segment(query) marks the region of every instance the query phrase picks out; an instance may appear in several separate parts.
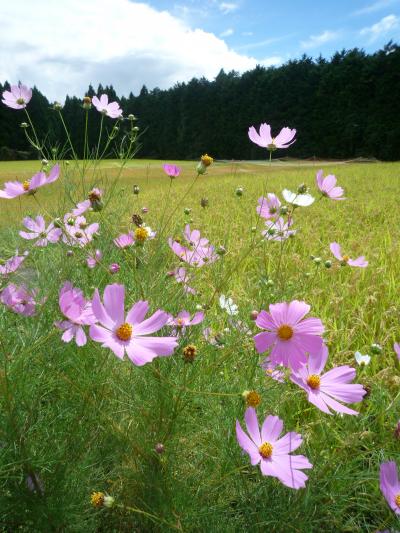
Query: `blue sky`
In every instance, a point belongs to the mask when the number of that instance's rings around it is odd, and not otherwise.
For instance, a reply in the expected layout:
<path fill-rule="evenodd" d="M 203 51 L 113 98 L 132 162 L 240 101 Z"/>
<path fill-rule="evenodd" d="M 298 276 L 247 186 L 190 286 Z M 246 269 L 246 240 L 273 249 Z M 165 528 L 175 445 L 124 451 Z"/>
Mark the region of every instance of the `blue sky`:
<path fill-rule="evenodd" d="M 235 51 L 250 54 L 260 60 L 270 57 L 286 59 L 298 57 L 305 53 L 314 57 L 320 54 L 329 57 L 337 50 L 360 47 L 369 52 L 377 50 L 391 39 L 398 40 L 400 36 L 400 0 L 313 0 L 231 0 L 223 1 L 207 0 L 201 1 L 193 0 L 174 3 L 163 0 L 151 0 L 150 4 L 159 9 L 165 9 L 180 17 L 185 18 L 192 27 L 198 27 L 222 37 Z"/>
<path fill-rule="evenodd" d="M 195 77 L 214 78 L 220 70 L 244 72 L 260 64 L 267 66 L 280 64 L 305 54 L 316 57 L 320 54 L 328 58 L 337 50 L 359 47 L 371 52 L 380 48 L 390 40 L 400 41 L 400 0 L 295 0 L 178 0 L 171 2 L 164 0 L 61 0 L 37 0 L 30 2 L 0 2 L 0 18 L 2 25 L 0 36 L 0 81 L 21 82 L 37 86 L 52 100 L 62 101 L 66 94 L 83 95 L 89 84 L 113 85 L 119 94 L 138 93 L 144 83 L 150 90 L 155 87 L 166 88 Z"/>

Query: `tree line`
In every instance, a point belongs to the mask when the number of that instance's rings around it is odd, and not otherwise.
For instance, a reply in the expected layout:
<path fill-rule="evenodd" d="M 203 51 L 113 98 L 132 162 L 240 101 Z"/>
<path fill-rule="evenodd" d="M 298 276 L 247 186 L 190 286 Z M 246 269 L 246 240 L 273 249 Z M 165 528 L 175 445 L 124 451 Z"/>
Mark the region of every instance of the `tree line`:
<path fill-rule="evenodd" d="M 370 55 L 357 48 L 335 53 L 330 60 L 320 57 L 316 59 L 306 56 L 277 67 L 257 67 L 241 75 L 234 71 L 227 73 L 222 70 L 213 81 L 195 78 L 186 83 L 178 83 L 166 90 L 142 88 L 139 94 L 118 97 L 113 86 L 99 86 L 96 91 L 90 85 L 86 94 L 90 96 L 106 93 L 111 100 L 117 100 L 123 109 L 124 117 L 134 113 L 141 132 L 139 157 L 165 159 L 197 159 L 204 151 L 219 159 L 266 159 L 265 151 L 249 141 L 247 134 L 249 126 L 266 122 L 272 125 L 273 133 L 277 133 L 283 125 L 298 129 L 297 142 L 287 150 L 278 151 L 278 156 L 333 158 L 373 157 L 383 160 L 396 160 L 400 158 L 400 47 L 391 41 L 382 49 Z M 67 138 L 57 113 L 44 95 L 35 87 L 28 109 L 39 136 L 46 139 L 46 146 L 56 148 L 58 153 L 71 158 L 67 148 Z M 19 125 L 26 120 L 24 112 L 0 106 L 0 159 L 30 158 L 36 157 Z M 61 111 L 76 153 L 81 157 L 83 153 L 85 122 L 85 112 L 82 108 L 82 97 L 67 96 Z M 88 130 L 89 146 L 94 147 L 98 140 L 100 115 L 93 107 L 88 114 Z M 129 119 L 119 122 L 119 133 L 120 138 L 131 125 Z M 116 121 L 105 118 L 105 131 L 110 131 Z M 0 91 L 9 90 L 9 83 L 0 84 Z M 108 153 L 107 157 L 118 157 L 117 153 Z"/>

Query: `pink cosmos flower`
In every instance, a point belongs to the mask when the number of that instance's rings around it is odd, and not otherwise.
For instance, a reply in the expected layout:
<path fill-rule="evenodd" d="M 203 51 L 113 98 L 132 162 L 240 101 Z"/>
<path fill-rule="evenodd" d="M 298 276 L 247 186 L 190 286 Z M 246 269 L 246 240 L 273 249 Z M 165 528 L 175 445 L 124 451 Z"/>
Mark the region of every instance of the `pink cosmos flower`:
<path fill-rule="evenodd" d="M 317 355 L 309 356 L 307 365 L 300 368 L 290 377 L 291 381 L 305 390 L 308 396 L 308 400 L 322 411 L 328 414 L 332 414 L 329 408 L 337 412 L 352 415 L 358 415 L 357 411 L 350 409 L 338 402 L 356 403 L 361 401 L 366 392 L 361 385 L 349 383 L 356 377 L 356 370 L 346 365 L 334 368 L 321 375 L 327 361 L 328 355 L 328 348 L 324 344 Z"/>
<path fill-rule="evenodd" d="M 20 85 L 13 85 L 10 87 L 11 91 L 4 91 L 2 95 L 2 102 L 9 107 L 15 109 L 23 109 L 28 104 L 32 97 L 32 89 L 31 89 L 24 85 L 18 84 Z"/>
<path fill-rule="evenodd" d="M 54 223 L 50 223 L 46 230 L 45 222 L 43 216 L 37 216 L 34 220 L 30 217 L 25 217 L 23 220 L 23 225 L 31 232 L 20 231 L 19 234 L 22 238 L 29 240 L 38 239 L 35 245 L 41 247 L 45 247 L 50 243 L 54 243 L 58 242 L 62 234 L 62 230 L 59 228 L 55 228 Z"/>
<path fill-rule="evenodd" d="M 102 343 L 102 346 L 111 349 L 118 358 L 123 359 L 125 351 L 134 365 L 141 366 L 152 361 L 156 356 L 168 356 L 172 354 L 177 344 L 177 337 L 156 337 L 147 335 L 158 331 L 168 323 L 169 315 L 160 309 L 145 320 L 149 307 L 148 301 L 139 301 L 132 306 L 126 316 L 124 310 L 125 290 L 123 285 L 113 284 L 105 287 L 103 299 L 104 305 L 102 304 L 97 288 L 92 303 L 92 309 L 97 319 L 101 325 L 91 325 L 90 330 L 90 336 L 94 341 Z"/>
<path fill-rule="evenodd" d="M 270 305 L 268 314 L 264 309 L 259 313 L 256 322 L 257 326 L 267 331 L 257 334 L 254 339 L 256 349 L 260 354 L 271 348 L 270 359 L 273 364 L 280 364 L 290 368 L 295 371 L 307 362 L 306 353 L 318 353 L 323 343 L 322 335 L 324 331 L 324 327 L 320 319 L 311 317 L 304 319 L 305 315 L 310 312 L 310 306 L 303 301 L 295 300 L 289 303 L 285 302 Z"/>
<path fill-rule="evenodd" d="M 265 370 L 266 376 L 271 378 L 278 382 L 283 383 L 284 381 L 285 375 L 284 371 L 283 371 L 279 369 L 279 364 L 278 366 L 272 363 L 268 356 L 261 364 L 261 367 Z"/>
<path fill-rule="evenodd" d="M 190 314 L 187 310 L 183 310 L 178 314 L 176 318 L 170 316 L 168 321 L 168 325 L 174 326 L 174 336 L 176 332 L 184 334 L 186 327 L 196 325 L 200 323 L 204 320 L 204 312 L 197 312 L 194 314 L 192 320 Z"/>
<path fill-rule="evenodd" d="M 172 164 L 164 164 L 163 167 L 165 173 L 172 179 L 179 176 L 181 170 L 180 167 L 177 166 Z"/>
<path fill-rule="evenodd" d="M 188 282 L 189 284 L 191 278 L 184 267 L 180 267 L 169 273 L 168 274 L 175 277 L 176 282 L 178 283 L 182 283 L 184 291 L 189 294 L 196 294 L 196 290 L 188 285 Z"/>
<path fill-rule="evenodd" d="M 270 125 L 263 123 L 260 127 L 259 134 L 253 126 L 249 128 L 248 133 L 250 140 L 254 143 L 261 147 L 266 148 L 270 151 L 273 151 L 279 148 L 287 148 L 295 142 L 296 129 L 291 129 L 287 127 L 282 128 L 279 134 L 275 138 L 271 136 L 271 129 Z"/>
<path fill-rule="evenodd" d="M 255 409 L 250 406 L 245 413 L 245 420 L 247 429 L 249 436 L 244 432 L 238 420 L 236 422 L 236 433 L 238 442 L 240 446 L 249 456 L 253 466 L 260 464 L 262 475 L 276 477 L 285 485 L 291 488 L 296 489 L 305 487 L 305 483 L 308 478 L 301 470 L 312 468 L 312 465 L 304 455 L 289 455 L 294 451 L 302 444 L 302 438 L 300 434 L 291 431 L 280 438 L 279 437 L 283 429 L 283 421 L 277 416 L 268 416 L 264 421 L 260 430 Z"/>
<path fill-rule="evenodd" d="M 86 262 L 87 262 L 87 266 L 91 269 L 95 268 L 97 265 L 101 260 L 103 255 L 101 251 L 100 250 L 96 250 L 94 254 L 95 255 L 89 255 Z"/>
<path fill-rule="evenodd" d="M 343 198 L 344 191 L 342 187 L 336 187 L 337 178 L 333 175 L 329 175 L 324 178 L 323 175 L 323 170 L 319 170 L 316 175 L 316 180 L 317 186 L 321 192 L 323 196 L 327 196 L 333 200 L 345 200 L 344 196 Z"/>
<path fill-rule="evenodd" d="M 399 481 L 396 463 L 394 461 L 391 461 L 381 464 L 380 471 L 380 488 L 389 506 L 395 513 L 395 514 L 400 515 L 400 481 Z"/>
<path fill-rule="evenodd" d="M 125 248 L 133 245 L 135 241 L 133 232 L 129 230 L 128 234 L 122 234 L 115 238 L 113 242 L 117 247 L 121 248 Z"/>
<path fill-rule="evenodd" d="M 26 194 L 34 194 L 38 188 L 51 183 L 57 180 L 59 176 L 60 167 L 57 163 L 51 170 L 48 177 L 44 171 L 41 171 L 36 174 L 29 180 L 22 182 L 17 181 L 7 182 L 4 185 L 4 190 L 0 190 L 0 198 L 11 199 Z"/>
<path fill-rule="evenodd" d="M 28 254 L 27 250 L 23 255 L 24 256 L 18 256 L 18 251 L 17 251 L 16 255 L 8 260 L 2 265 L 0 265 L 0 274 L 4 276 L 5 276 L 14 272 L 18 269 L 26 258 Z"/>
<path fill-rule="evenodd" d="M 258 200 L 257 212 L 259 216 L 266 219 L 273 218 L 277 218 L 279 215 L 279 209 L 281 205 L 280 201 L 276 195 L 272 193 L 268 193 L 266 197 L 260 197 Z"/>
<path fill-rule="evenodd" d="M 0 302 L 10 308 L 13 312 L 27 316 L 32 316 L 35 312 L 37 302 L 35 300 L 35 293 L 29 291 L 24 285 L 18 286 L 11 283 L 0 291 Z"/>
<path fill-rule="evenodd" d="M 83 216 L 72 217 L 70 213 L 64 216 L 65 229 L 62 238 L 65 243 L 71 246 L 76 246 L 83 247 L 90 243 L 93 239 L 93 236 L 98 233 L 99 228 L 99 224 L 97 223 L 88 224 L 86 218 Z"/>
<path fill-rule="evenodd" d="M 117 274 L 120 270 L 120 265 L 117 263 L 112 263 L 109 267 L 109 272 L 112 274 Z"/>
<path fill-rule="evenodd" d="M 400 344 L 395 342 L 393 347 L 396 354 L 399 360 L 400 360 Z"/>
<path fill-rule="evenodd" d="M 210 245 L 208 240 L 200 235 L 200 230 L 190 230 L 190 226 L 189 224 L 185 226 L 183 234 L 189 245 L 189 248 L 182 245 L 177 241 L 169 238 L 168 243 L 173 252 L 182 260 L 193 266 L 200 267 L 207 263 L 211 263 L 217 260 L 219 257 L 215 252 L 214 246 Z"/>
<path fill-rule="evenodd" d="M 111 118 L 120 118 L 122 115 L 122 111 L 117 102 L 112 102 L 108 103 L 108 95 L 102 94 L 99 99 L 96 95 L 92 98 L 92 102 L 98 111 Z"/>
<path fill-rule="evenodd" d="M 59 321 L 54 324 L 64 332 L 61 338 L 64 342 L 68 343 L 74 338 L 77 345 L 82 346 L 87 343 L 87 338 L 82 325 L 92 325 L 96 323 L 96 319 L 93 313 L 91 302 L 85 299 L 81 290 L 75 287 L 69 282 L 65 282 L 59 293 L 59 304 L 61 312 L 69 320 Z"/>
<path fill-rule="evenodd" d="M 353 260 L 349 256 L 345 255 L 342 256 L 341 251 L 341 247 L 338 243 L 334 242 L 330 244 L 330 249 L 335 258 L 339 260 L 343 265 L 347 265 L 351 266 L 364 268 L 368 266 L 368 261 L 366 261 L 364 256 L 361 256 Z"/>
<path fill-rule="evenodd" d="M 274 220 L 266 220 L 265 225 L 267 229 L 262 231 L 261 233 L 266 240 L 278 241 L 279 242 L 288 239 L 292 235 L 296 234 L 296 230 L 289 229 L 293 224 L 293 220 L 291 217 L 287 222 L 281 217 Z"/>

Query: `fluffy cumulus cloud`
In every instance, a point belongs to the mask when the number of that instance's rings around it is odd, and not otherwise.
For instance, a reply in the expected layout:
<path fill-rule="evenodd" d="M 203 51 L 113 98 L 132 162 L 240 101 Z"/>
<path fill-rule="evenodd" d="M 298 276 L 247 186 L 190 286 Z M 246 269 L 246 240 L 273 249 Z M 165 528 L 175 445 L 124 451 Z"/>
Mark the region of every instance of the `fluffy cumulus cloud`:
<path fill-rule="evenodd" d="M 392 14 L 384 17 L 378 22 L 369 27 L 364 28 L 360 31 L 360 35 L 365 36 L 369 38 L 369 42 L 373 42 L 377 40 L 382 37 L 395 36 L 395 31 L 397 35 L 400 26 L 399 23 L 399 17 Z"/>
<path fill-rule="evenodd" d="M 0 36 L 0 80 L 14 82 L 20 80 L 30 85 L 36 84 L 49 98 L 61 100 L 68 94 L 82 94 L 90 83 L 113 84 L 119 93 L 138 92 L 144 83 L 151 88 L 157 86 L 163 88 L 171 86 L 177 81 L 186 81 L 195 76 L 215 77 L 220 69 L 243 71 L 253 68 L 257 63 L 254 58 L 234 51 L 221 39 L 213 34 L 191 27 L 182 20 L 165 11 L 158 11 L 146 4 L 124 0 L 100 0 L 85 2 L 81 0 L 64 0 L 57 2 L 46 0 L 37 0 L 30 2 L 0 2 L 0 18 L 2 25 Z"/>

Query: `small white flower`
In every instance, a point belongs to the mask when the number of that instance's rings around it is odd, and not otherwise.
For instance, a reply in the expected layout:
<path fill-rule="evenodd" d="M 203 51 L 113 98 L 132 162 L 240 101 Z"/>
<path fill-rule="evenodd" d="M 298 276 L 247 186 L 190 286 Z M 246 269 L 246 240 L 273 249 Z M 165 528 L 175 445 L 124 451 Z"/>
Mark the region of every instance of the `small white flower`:
<path fill-rule="evenodd" d="M 308 193 L 304 194 L 300 194 L 292 192 L 287 189 L 282 190 L 282 194 L 287 203 L 303 207 L 310 206 L 315 200 L 316 199 L 309 194 Z"/>
<path fill-rule="evenodd" d="M 365 366 L 369 364 L 371 359 L 371 358 L 368 354 L 364 355 L 363 356 L 359 351 L 355 352 L 355 359 L 358 365 L 363 365 Z"/>
<path fill-rule="evenodd" d="M 219 302 L 221 309 L 225 310 L 230 316 L 233 316 L 238 314 L 238 307 L 233 301 L 231 298 L 226 298 L 225 295 L 221 295 L 219 299 Z"/>

